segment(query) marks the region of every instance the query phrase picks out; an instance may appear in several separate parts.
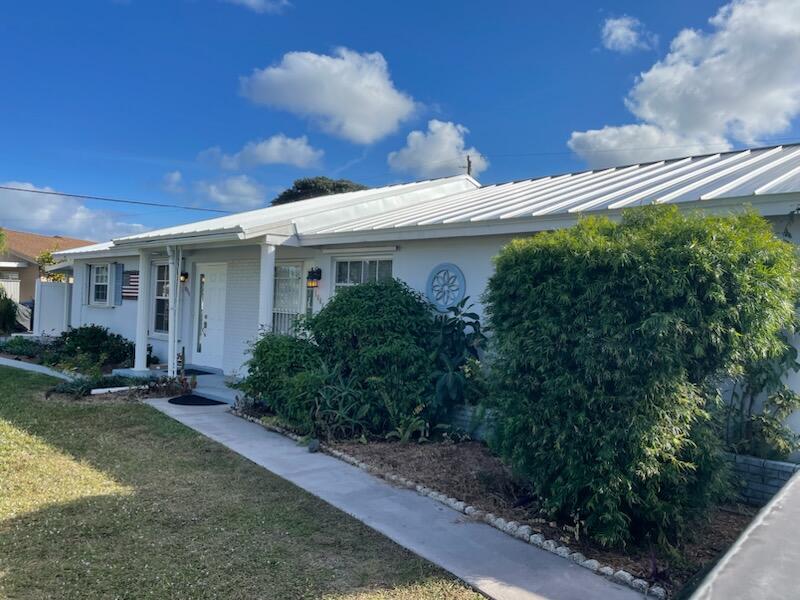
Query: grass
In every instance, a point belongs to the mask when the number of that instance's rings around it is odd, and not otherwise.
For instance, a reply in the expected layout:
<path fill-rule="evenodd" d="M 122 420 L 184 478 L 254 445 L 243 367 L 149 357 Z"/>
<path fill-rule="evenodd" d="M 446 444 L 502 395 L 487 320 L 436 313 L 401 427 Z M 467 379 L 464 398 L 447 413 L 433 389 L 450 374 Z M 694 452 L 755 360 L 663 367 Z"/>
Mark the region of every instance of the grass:
<path fill-rule="evenodd" d="M 318 598 L 347 600 L 476 599 L 481 597 L 449 575 L 325 503 L 143 404 L 44 399 L 44 392 L 57 381 L 43 376 L 0 366 L 0 598 L 289 598 Z"/>

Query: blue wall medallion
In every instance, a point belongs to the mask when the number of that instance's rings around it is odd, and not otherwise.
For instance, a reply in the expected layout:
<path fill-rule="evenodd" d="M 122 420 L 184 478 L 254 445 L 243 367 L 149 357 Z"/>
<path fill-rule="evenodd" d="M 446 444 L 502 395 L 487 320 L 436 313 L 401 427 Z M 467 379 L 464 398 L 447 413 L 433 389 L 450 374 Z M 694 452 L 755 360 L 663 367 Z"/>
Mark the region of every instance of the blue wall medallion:
<path fill-rule="evenodd" d="M 455 265 L 451 263 L 441 263 L 432 269 L 428 277 L 426 288 L 426 296 L 440 312 L 445 312 L 448 308 L 453 306 L 459 302 L 464 298 L 466 291 L 466 285 L 465 278 L 461 270 Z"/>

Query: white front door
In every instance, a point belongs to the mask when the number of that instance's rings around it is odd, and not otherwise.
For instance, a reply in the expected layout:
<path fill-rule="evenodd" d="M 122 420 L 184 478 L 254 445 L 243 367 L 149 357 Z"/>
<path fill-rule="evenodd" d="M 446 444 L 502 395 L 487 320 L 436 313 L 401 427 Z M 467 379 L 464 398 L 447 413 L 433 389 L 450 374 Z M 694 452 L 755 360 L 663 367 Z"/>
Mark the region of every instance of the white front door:
<path fill-rule="evenodd" d="M 196 299 L 194 348 L 193 363 L 202 366 L 223 369 L 223 359 L 224 343 L 227 266 L 223 263 L 198 263 L 196 269 L 196 280 L 195 295 Z"/>

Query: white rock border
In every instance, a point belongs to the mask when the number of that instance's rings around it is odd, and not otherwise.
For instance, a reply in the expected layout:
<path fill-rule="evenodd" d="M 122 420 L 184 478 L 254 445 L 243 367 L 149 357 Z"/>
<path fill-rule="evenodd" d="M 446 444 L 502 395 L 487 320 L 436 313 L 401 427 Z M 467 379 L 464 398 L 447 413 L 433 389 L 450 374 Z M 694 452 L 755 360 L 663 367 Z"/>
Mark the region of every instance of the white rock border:
<path fill-rule="evenodd" d="M 322 442 L 319 449 L 330 455 L 391 483 L 435 500 L 475 520 L 483 522 L 511 536 L 572 561 L 596 574 L 626 586 L 657 600 L 666 600 L 668 596 L 667 591 L 660 586 L 635 577 L 623 569 L 617 570 L 594 559 L 588 558 L 579 552 L 574 552 L 568 547 L 555 540 L 546 539 L 541 533 L 532 533 L 533 527 L 529 525 L 506 520 L 408 479 L 390 472 L 383 472 L 357 459 Z M 259 425 L 266 429 L 285 436 L 299 443 L 304 438 L 282 427 L 265 423 L 259 419 L 231 408 L 230 412 L 234 415 Z"/>

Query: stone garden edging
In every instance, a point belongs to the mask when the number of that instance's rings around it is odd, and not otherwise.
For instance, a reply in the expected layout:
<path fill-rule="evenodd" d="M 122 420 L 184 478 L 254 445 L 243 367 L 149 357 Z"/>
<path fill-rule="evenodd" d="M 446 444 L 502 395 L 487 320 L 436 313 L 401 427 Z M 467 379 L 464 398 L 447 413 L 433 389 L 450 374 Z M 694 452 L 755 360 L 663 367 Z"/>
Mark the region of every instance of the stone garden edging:
<path fill-rule="evenodd" d="M 390 472 L 383 472 L 350 455 L 335 449 L 327 444 L 320 444 L 320 449 L 326 453 L 393 484 L 416 492 L 439 502 L 475 520 L 483 522 L 508 535 L 572 561 L 596 574 L 610 579 L 658 600 L 665 600 L 668 596 L 666 590 L 658 585 L 652 585 L 645 580 L 636 578 L 625 570 L 612 568 L 571 549 L 555 540 L 547 539 L 540 533 L 534 533 L 532 526 L 504 519 L 441 493 L 435 490 Z M 285 436 L 300 443 L 304 438 L 282 427 L 265 423 L 259 419 L 232 408 L 230 413 L 256 424 L 268 430 Z"/>

